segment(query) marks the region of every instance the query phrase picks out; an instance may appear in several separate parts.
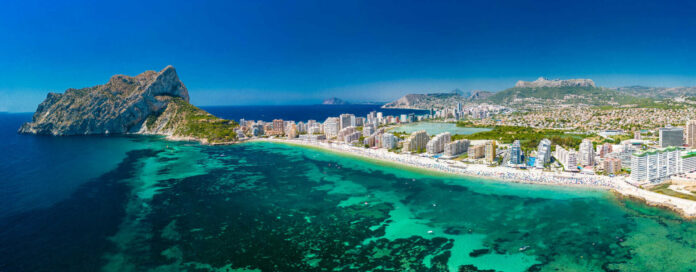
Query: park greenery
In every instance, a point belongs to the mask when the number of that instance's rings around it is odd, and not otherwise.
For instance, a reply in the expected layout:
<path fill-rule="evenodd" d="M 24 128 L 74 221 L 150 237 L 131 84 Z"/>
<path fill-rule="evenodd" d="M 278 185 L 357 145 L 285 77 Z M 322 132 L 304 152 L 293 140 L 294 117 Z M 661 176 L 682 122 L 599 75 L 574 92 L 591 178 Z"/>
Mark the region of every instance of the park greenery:
<path fill-rule="evenodd" d="M 488 126 L 476 124 L 474 122 L 470 121 L 466 120 L 468 121 L 458 121 L 456 124 L 457 127 L 477 128 L 484 128 L 488 127 Z"/>
<path fill-rule="evenodd" d="M 454 135 L 453 140 L 465 139 L 474 140 L 496 140 L 502 143 L 511 143 L 515 140 L 520 140 L 520 143 L 523 150 L 532 150 L 536 149 L 540 141 L 546 138 L 546 139 L 550 139 L 553 145 L 560 145 L 569 148 L 577 149 L 583 139 L 583 135 L 573 134 L 569 134 L 562 130 L 532 128 L 528 127 L 510 126 L 496 126 L 490 131 L 480 132 L 468 135 Z"/>

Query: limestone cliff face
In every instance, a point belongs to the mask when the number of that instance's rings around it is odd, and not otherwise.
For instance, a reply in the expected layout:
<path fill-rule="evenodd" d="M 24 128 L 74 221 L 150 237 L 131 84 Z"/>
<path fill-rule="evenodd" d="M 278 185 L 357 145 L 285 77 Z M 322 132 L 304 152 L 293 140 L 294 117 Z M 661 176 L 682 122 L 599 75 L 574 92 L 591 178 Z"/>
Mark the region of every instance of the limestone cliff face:
<path fill-rule="evenodd" d="M 32 121 L 23 125 L 18 131 L 21 133 L 60 135 L 113 134 L 137 132 L 141 129 L 148 116 L 163 112 L 175 97 L 187 102 L 189 101 L 188 91 L 183 83 L 179 79 L 176 71 L 171 65 L 159 72 L 147 71 L 135 77 L 120 75 L 113 76 L 106 84 L 80 89 L 68 89 L 63 94 L 49 93 L 47 97 L 38 107 Z"/>

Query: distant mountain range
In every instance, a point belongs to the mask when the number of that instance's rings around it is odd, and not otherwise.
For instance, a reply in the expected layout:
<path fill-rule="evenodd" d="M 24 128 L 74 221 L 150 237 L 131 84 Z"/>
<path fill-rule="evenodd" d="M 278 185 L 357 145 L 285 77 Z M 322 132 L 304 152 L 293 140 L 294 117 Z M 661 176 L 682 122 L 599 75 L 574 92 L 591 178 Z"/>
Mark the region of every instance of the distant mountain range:
<path fill-rule="evenodd" d="M 456 89 L 448 93 L 411 94 L 408 94 L 392 102 L 390 102 L 382 106 L 384 108 L 397 108 L 420 109 L 426 109 L 457 106 L 455 105 L 462 102 L 462 104 L 474 101 L 481 101 L 494 94 L 491 92 L 478 90 L 468 91 L 464 91 Z"/>
<path fill-rule="evenodd" d="M 549 80 L 543 77 L 539 77 L 537 80 L 530 82 L 521 80 L 516 83 L 514 87 L 517 88 L 538 88 L 543 87 L 552 88 L 575 87 L 596 88 L 595 82 L 590 79 L 579 79 L 559 80 L 557 79 L 553 80 Z"/>
<path fill-rule="evenodd" d="M 515 86 L 495 93 L 486 91 L 462 91 L 457 89 L 447 93 L 408 94 L 392 102 L 385 104 L 383 108 L 399 108 L 422 109 L 453 107 L 458 103 L 490 103 L 514 106 L 537 104 L 555 105 L 564 104 L 609 105 L 645 105 L 652 104 L 661 99 L 691 96 L 696 96 L 696 87 L 684 87 L 666 88 L 635 86 L 616 88 L 599 87 L 590 79 L 551 80 L 541 77 L 534 81 L 518 81 Z"/>
<path fill-rule="evenodd" d="M 528 103 L 542 103 L 546 102 L 553 103 L 588 104 L 592 105 L 599 104 L 611 104 L 616 103 L 620 104 L 630 100 L 627 96 L 616 91 L 597 87 L 593 81 L 589 79 L 548 80 L 543 77 L 531 82 L 523 81 L 518 81 L 514 87 L 496 93 L 487 99 L 493 103 L 510 105 Z"/>
<path fill-rule="evenodd" d="M 350 103 L 341 99 L 334 97 L 326 99 L 321 103 L 324 105 L 345 105 L 350 104 Z"/>
<path fill-rule="evenodd" d="M 611 88 L 614 90 L 627 94 L 639 97 L 660 98 L 668 98 L 683 97 L 696 96 L 696 87 L 657 87 L 635 86 L 626 86 L 628 87 Z"/>

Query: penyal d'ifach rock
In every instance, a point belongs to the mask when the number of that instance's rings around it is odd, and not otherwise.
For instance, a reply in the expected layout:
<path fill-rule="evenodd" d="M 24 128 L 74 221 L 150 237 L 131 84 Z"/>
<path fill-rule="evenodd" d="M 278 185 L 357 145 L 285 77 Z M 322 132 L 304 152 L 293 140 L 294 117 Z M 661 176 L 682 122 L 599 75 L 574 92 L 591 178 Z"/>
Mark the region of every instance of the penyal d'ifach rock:
<path fill-rule="evenodd" d="M 135 77 L 120 75 L 113 76 L 106 84 L 80 89 L 68 89 L 63 94 L 49 93 L 46 99 L 38 106 L 32 121 L 22 125 L 18 132 L 27 134 L 66 135 L 119 134 L 125 133 L 163 135 L 171 139 L 192 140 L 213 144 L 232 143 L 237 140 L 237 124 L 233 121 L 218 118 L 190 104 L 188 90 L 180 80 L 173 66 L 168 66 L 159 72 L 147 71 Z"/>
<path fill-rule="evenodd" d="M 80 89 L 68 89 L 63 94 L 49 93 L 47 97 L 38 107 L 31 122 L 26 123 L 19 129 L 20 133 L 59 135 L 110 134 L 118 134 L 138 131 L 147 117 L 164 109 L 175 96 L 188 102 L 189 98 L 188 91 L 185 86 L 179 79 L 173 66 L 168 66 L 159 72 L 147 71 L 135 77 L 120 75 L 113 76 L 106 84 Z"/>

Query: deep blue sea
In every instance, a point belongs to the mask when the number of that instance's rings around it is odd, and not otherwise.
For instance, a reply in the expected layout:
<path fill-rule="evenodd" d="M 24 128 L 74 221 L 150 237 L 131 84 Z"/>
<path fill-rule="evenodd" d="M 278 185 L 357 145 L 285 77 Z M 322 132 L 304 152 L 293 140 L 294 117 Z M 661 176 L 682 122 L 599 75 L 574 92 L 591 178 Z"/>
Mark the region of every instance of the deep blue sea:
<path fill-rule="evenodd" d="M 67 197 L 80 185 L 114 168 L 125 156 L 126 152 L 135 147 L 132 143 L 132 137 L 108 136 L 84 136 L 62 137 L 19 135 L 17 130 L 21 124 L 31 120 L 31 114 L 27 113 L 8 114 L 0 112 L 0 208 L 0 218 L 12 214 L 49 206 Z"/>
<path fill-rule="evenodd" d="M 271 121 L 274 119 L 292 120 L 297 122 L 301 121 L 314 120 L 322 122 L 328 117 L 337 117 L 343 113 L 349 113 L 354 114 L 358 117 L 365 117 L 369 112 L 374 111 L 383 112 L 384 116 L 391 115 L 396 116 L 402 114 L 414 113 L 418 115 L 427 113 L 429 111 L 421 110 L 399 109 L 381 109 L 380 105 L 362 104 L 352 104 L 350 105 L 286 105 L 264 106 L 219 106 L 201 107 L 205 110 L 216 116 L 237 121 L 240 119 Z"/>
<path fill-rule="evenodd" d="M 205 146 L 188 142 L 172 142 L 149 136 L 89 136 L 57 137 L 16 134 L 21 123 L 31 120 L 31 114 L 0 114 L 0 272 L 31 271 L 453 271 L 694 271 L 696 267 L 696 222 L 683 219 L 669 211 L 651 207 L 601 191 L 551 186 L 512 184 L 474 178 L 445 175 L 303 147 L 273 143 L 247 143 L 228 146 Z M 350 112 L 353 106 L 323 114 L 295 107 L 283 116 L 280 106 L 246 111 L 250 116 L 239 116 L 239 107 L 222 107 L 206 109 L 227 118 L 318 120 L 343 112 L 363 114 L 371 109 Z"/>

